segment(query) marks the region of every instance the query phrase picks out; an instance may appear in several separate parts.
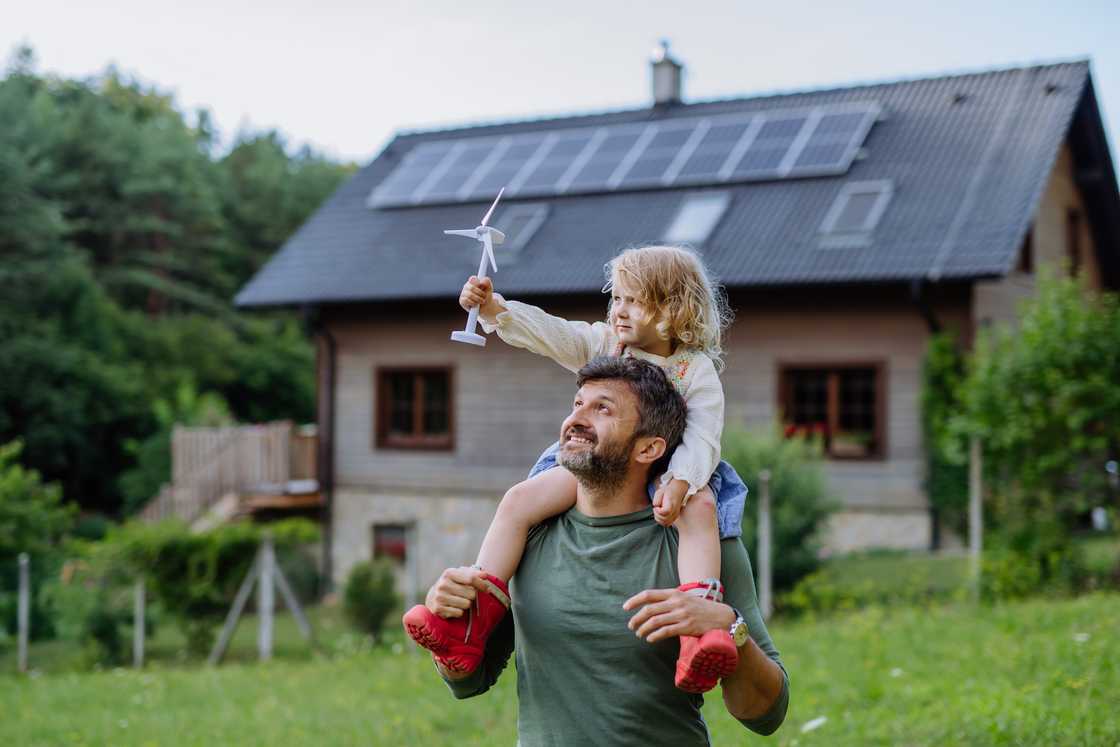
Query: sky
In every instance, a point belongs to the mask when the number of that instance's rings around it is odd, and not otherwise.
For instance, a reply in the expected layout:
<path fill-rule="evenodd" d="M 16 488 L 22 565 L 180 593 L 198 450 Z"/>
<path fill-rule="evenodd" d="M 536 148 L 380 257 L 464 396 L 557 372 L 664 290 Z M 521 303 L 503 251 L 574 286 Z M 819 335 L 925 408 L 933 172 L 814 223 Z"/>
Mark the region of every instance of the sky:
<path fill-rule="evenodd" d="M 20 43 L 33 47 L 40 71 L 72 77 L 94 76 L 110 65 L 175 97 L 182 111 L 209 109 L 227 146 L 241 130 L 279 129 L 293 148 L 306 144 L 333 158 L 367 163 L 397 131 L 645 106 L 650 104 L 649 57 L 660 39 L 669 39 L 673 55 L 685 65 L 684 99 L 694 101 L 882 81 L 1089 57 L 1115 160 L 1120 128 L 1120 3 L 1115 0 L 927 1 L 786 2 L 567 0 L 547 4 L 530 0 L 416 0 L 401 2 L 320 0 L 310 2 L 243 0 L 175 2 L 164 0 L 36 1 L 0 0 L 0 53 L 8 57 Z"/>

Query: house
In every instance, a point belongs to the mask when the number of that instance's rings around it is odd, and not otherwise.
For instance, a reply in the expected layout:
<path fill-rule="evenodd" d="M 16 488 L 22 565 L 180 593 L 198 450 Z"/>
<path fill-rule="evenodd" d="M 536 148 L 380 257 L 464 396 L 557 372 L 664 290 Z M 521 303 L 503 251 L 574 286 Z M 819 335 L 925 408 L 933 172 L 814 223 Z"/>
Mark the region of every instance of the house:
<path fill-rule="evenodd" d="M 550 361 L 493 340 L 484 348 L 451 343 L 448 333 L 464 325 L 456 294 L 478 263 L 477 245 L 443 235 L 443 229 L 474 227 L 501 186 L 507 191 L 491 222 L 509 235 L 499 248 L 496 287 L 507 296 L 533 302 L 567 318 L 597 320 L 605 315 L 603 264 L 621 248 L 655 241 L 695 246 L 727 288 L 737 318 L 728 335 L 724 381 L 728 422 L 760 427 L 781 419 L 791 431 L 821 431 L 828 442 L 827 478 L 844 505 L 829 528 L 828 545 L 838 551 L 877 546 L 928 548 L 936 527 L 923 487 L 924 456 L 919 411 L 921 364 L 928 339 L 936 329 L 957 328 L 967 339 L 986 324 L 1014 320 L 1016 301 L 1031 293 L 1041 266 L 1078 270 L 1096 289 L 1120 287 L 1120 196 L 1087 61 L 695 103 L 681 101 L 680 66 L 667 53 L 653 63 L 654 101 L 649 108 L 400 134 L 320 208 L 236 297 L 240 307 L 300 306 L 314 323 L 318 342 L 320 452 L 331 572 L 339 580 L 355 561 L 381 553 L 403 559 L 405 582 L 413 592 L 449 565 L 471 563 L 498 500 L 555 438 L 574 391 L 573 376 Z"/>

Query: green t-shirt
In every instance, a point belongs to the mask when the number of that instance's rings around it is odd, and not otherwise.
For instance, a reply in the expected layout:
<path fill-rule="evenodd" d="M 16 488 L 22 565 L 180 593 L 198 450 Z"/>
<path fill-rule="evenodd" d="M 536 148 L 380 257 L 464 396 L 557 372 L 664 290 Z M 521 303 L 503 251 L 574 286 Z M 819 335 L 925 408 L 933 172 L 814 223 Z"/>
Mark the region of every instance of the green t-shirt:
<path fill-rule="evenodd" d="M 709 734 L 700 712 L 703 698 L 674 687 L 674 674 L 679 645 L 675 638 L 652 644 L 638 638 L 626 626 L 632 613 L 621 609 L 624 601 L 641 590 L 677 587 L 677 532 L 654 522 L 651 507 L 637 512 L 613 517 L 589 517 L 573 509 L 534 528 L 511 586 L 513 608 L 489 639 L 483 663 L 469 678 L 447 682 L 457 699 L 483 694 L 498 678 L 515 649 L 519 705 L 518 731 L 521 746 L 606 744 L 709 745 Z M 748 555 L 738 538 L 721 542 L 725 601 L 743 614 L 753 639 L 767 655 L 781 666 L 780 659 L 760 616 Z M 763 735 L 773 732 L 784 719 L 788 702 L 788 677 L 779 698 L 767 714 L 742 724 Z"/>

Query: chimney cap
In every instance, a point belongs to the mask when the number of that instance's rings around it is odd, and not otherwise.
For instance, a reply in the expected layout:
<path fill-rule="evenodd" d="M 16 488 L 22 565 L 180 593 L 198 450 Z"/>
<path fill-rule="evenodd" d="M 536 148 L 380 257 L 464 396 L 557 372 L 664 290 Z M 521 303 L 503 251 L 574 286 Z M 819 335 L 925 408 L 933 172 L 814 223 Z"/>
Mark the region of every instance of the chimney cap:
<path fill-rule="evenodd" d="M 670 51 L 670 41 L 666 38 L 661 38 L 658 45 L 651 53 L 651 63 L 656 64 L 667 62 L 680 66 L 680 63 L 671 56 Z"/>

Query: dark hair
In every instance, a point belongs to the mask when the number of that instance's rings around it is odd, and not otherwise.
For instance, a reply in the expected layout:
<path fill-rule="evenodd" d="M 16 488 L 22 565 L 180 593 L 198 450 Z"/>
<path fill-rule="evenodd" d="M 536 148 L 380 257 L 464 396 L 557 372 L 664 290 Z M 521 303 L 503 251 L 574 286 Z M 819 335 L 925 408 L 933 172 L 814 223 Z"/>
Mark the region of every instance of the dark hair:
<path fill-rule="evenodd" d="M 634 433 L 634 438 L 651 436 L 660 437 L 667 442 L 666 454 L 651 466 L 650 474 L 655 476 L 666 470 L 671 455 L 680 442 L 686 426 L 687 407 L 681 394 L 677 391 L 661 368 L 647 361 L 631 357 L 600 356 L 590 361 L 578 371 L 577 386 L 581 387 L 588 381 L 618 380 L 625 381 L 638 400 L 638 423 Z"/>

